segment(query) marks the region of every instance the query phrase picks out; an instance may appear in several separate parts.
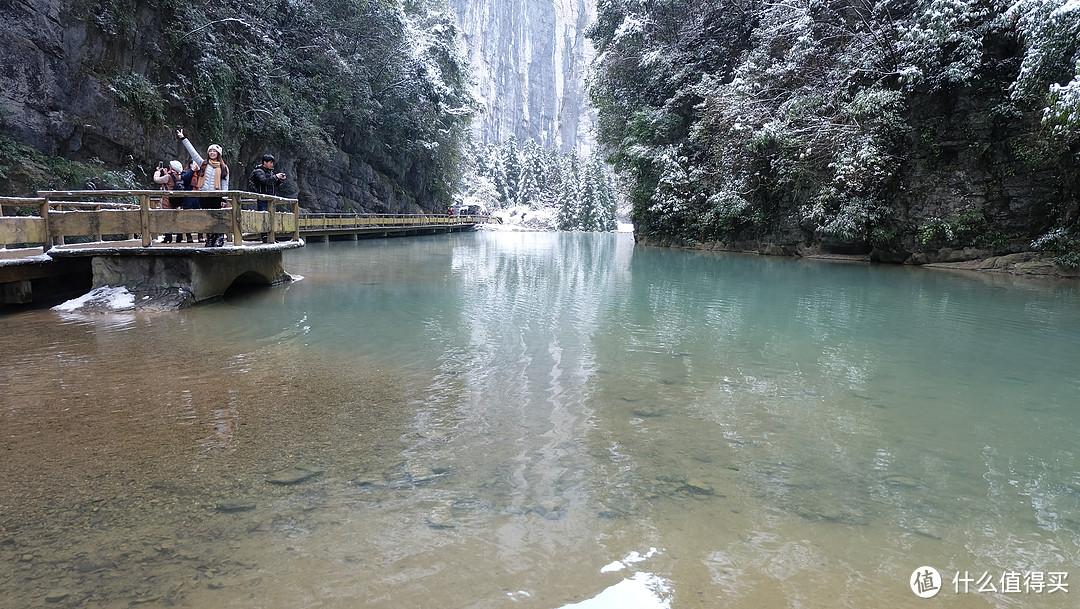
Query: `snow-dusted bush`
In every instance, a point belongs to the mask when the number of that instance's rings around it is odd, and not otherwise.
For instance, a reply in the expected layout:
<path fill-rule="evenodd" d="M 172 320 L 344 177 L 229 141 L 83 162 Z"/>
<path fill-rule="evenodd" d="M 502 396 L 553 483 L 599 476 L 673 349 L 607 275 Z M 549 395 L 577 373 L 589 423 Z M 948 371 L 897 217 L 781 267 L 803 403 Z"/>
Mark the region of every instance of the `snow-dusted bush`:
<path fill-rule="evenodd" d="M 1080 252 L 1077 247 L 1077 243 L 1065 228 L 1057 228 L 1035 239 L 1031 244 L 1032 249 L 1039 251 L 1045 251 L 1055 254 L 1053 261 L 1063 266 L 1074 267 L 1080 266 Z"/>

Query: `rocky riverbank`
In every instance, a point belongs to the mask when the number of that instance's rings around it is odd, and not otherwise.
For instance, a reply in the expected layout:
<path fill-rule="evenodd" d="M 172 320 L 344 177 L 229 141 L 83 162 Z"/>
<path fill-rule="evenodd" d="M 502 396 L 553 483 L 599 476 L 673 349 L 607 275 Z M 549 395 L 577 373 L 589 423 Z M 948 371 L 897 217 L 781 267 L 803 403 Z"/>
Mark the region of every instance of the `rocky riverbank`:
<path fill-rule="evenodd" d="M 975 271 L 1022 276 L 1075 279 L 1080 278 L 1080 268 L 1064 266 L 1055 262 L 1052 254 L 1040 252 L 1021 252 L 994 256 L 992 251 L 973 248 L 945 249 L 911 254 L 902 259 L 881 259 L 873 254 L 851 254 L 835 253 L 801 244 L 708 242 L 693 246 L 680 245 L 671 240 L 650 238 L 635 234 L 636 243 L 640 245 L 775 256 L 786 256 L 828 261 L 866 263 L 875 262 L 958 270 Z"/>
<path fill-rule="evenodd" d="M 1050 255 L 1036 252 L 1023 252 L 1020 253 L 989 257 L 959 262 L 931 263 L 923 265 L 932 268 L 940 268 L 960 270 L 980 271 L 1013 275 L 1076 279 L 1080 277 L 1080 268 L 1063 266 L 1055 263 Z"/>

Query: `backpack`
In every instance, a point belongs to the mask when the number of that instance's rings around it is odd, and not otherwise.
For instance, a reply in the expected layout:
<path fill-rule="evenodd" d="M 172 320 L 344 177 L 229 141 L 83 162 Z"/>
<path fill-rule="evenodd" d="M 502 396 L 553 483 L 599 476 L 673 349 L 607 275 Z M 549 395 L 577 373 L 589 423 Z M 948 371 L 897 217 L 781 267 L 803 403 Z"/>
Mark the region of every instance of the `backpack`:
<path fill-rule="evenodd" d="M 166 184 L 167 190 L 178 191 L 185 191 L 186 187 L 179 174 L 171 170 L 168 173 L 170 179 Z"/>

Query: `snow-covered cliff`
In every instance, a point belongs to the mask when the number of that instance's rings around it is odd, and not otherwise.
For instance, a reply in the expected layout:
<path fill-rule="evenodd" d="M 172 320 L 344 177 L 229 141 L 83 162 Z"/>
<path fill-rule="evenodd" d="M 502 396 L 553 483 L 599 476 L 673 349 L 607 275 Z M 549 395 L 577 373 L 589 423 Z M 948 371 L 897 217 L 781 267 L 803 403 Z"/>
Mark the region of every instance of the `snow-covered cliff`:
<path fill-rule="evenodd" d="M 593 56 L 593 50 L 583 31 L 596 16 L 593 0 L 450 0 L 456 14 L 463 51 L 471 65 L 477 99 L 484 108 L 484 113 L 474 119 L 475 141 L 479 144 L 493 144 L 514 135 L 522 142 L 532 138 L 543 147 L 569 152 L 574 149 L 586 152 L 593 150 L 595 114 L 589 105 L 585 81 L 587 67 Z"/>

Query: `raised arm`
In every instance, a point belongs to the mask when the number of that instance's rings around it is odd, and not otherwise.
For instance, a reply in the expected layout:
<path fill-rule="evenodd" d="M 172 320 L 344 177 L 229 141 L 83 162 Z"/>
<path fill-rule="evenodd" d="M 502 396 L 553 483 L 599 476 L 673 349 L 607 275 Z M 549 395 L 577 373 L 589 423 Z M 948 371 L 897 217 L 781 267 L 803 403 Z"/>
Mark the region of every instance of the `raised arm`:
<path fill-rule="evenodd" d="M 193 160 L 199 165 L 201 166 L 204 161 L 203 156 L 202 158 L 190 142 L 186 137 L 181 136 L 181 140 L 183 144 Z"/>

